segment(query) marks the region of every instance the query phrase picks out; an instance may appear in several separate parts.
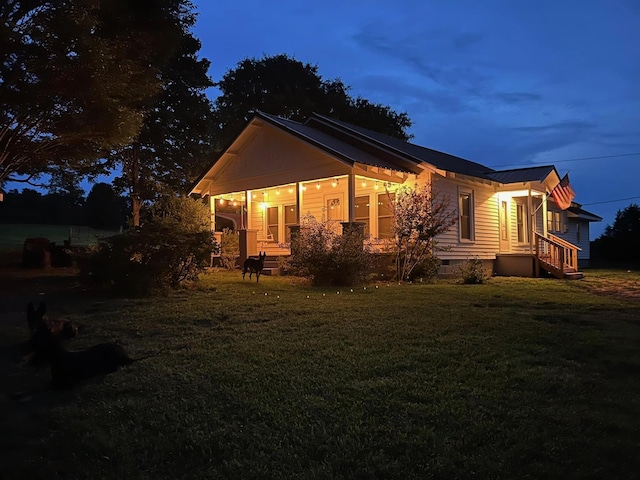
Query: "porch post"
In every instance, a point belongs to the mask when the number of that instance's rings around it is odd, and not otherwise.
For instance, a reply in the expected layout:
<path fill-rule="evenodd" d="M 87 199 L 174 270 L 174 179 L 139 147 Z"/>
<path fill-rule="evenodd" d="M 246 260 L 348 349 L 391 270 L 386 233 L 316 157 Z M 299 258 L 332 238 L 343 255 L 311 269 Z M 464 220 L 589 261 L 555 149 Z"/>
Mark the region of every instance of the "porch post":
<path fill-rule="evenodd" d="M 300 223 L 301 213 L 301 208 L 302 200 L 301 202 L 302 191 L 300 186 L 300 182 L 296 182 L 296 213 L 297 215 L 296 222 L 299 226 Z"/>
<path fill-rule="evenodd" d="M 356 193 L 356 186 L 355 175 L 352 173 L 348 173 L 348 222 L 351 223 L 355 222 L 355 215 Z"/>
<path fill-rule="evenodd" d="M 257 240 L 257 230 L 248 230 L 244 229 L 238 231 L 239 235 L 239 260 L 241 266 L 244 262 L 248 257 L 258 255 Z"/>
<path fill-rule="evenodd" d="M 252 227 L 251 215 L 252 215 L 252 192 L 251 190 L 247 190 L 245 195 L 246 199 L 246 221 L 244 227 L 246 229 L 248 229 Z"/>
<path fill-rule="evenodd" d="M 211 231 L 215 231 L 215 199 L 214 197 L 210 195 L 209 197 L 210 211 L 210 217 Z"/>
<path fill-rule="evenodd" d="M 535 212 L 533 211 L 532 194 L 531 186 L 529 186 L 528 193 L 528 210 L 530 213 L 528 221 L 529 223 L 530 250 L 530 254 L 533 254 L 534 249 L 533 248 L 534 232 L 533 227 L 534 229 L 534 218 Z"/>
<path fill-rule="evenodd" d="M 543 218 L 543 234 L 546 239 L 548 236 L 548 231 L 547 227 L 548 223 L 547 199 L 547 198 L 546 194 L 542 196 Z"/>

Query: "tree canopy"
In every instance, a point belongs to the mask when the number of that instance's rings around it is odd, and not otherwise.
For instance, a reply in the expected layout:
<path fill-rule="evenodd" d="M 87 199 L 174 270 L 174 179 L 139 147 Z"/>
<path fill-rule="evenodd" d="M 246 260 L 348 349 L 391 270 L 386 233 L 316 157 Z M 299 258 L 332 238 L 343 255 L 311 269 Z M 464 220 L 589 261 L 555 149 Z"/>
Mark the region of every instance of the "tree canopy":
<path fill-rule="evenodd" d="M 105 151 L 131 142 L 138 134 L 150 103 L 162 86 L 158 73 L 177 47 L 190 2 L 181 0 L 151 0 L 147 2 L 132 2 L 128 0 L 6 0 L 0 3 L 0 117 L 0 183 L 9 180 L 26 180 L 31 176 L 57 169 L 84 169 L 89 172 L 100 166 L 97 161 Z"/>
<path fill-rule="evenodd" d="M 260 59 L 247 58 L 239 62 L 235 68 L 228 71 L 216 85 L 222 92 L 215 102 L 217 148 L 221 149 L 233 140 L 249 120 L 255 111 L 259 110 L 296 121 L 302 121 L 314 112 L 323 114 L 405 140 L 410 138 L 406 131 L 412 124 L 406 113 L 397 113 L 387 106 L 371 102 L 361 97 L 352 98 L 349 94 L 349 88 L 340 79 L 326 80 L 319 75 L 317 66 L 301 62 L 285 54 L 266 56 Z"/>
<path fill-rule="evenodd" d="M 606 227 L 604 233 L 597 239 L 593 242 L 594 252 L 593 256 L 608 261 L 640 265 L 640 252 L 637 247 L 640 245 L 640 207 L 636 204 L 632 204 L 622 210 L 618 210 L 613 224 Z"/>

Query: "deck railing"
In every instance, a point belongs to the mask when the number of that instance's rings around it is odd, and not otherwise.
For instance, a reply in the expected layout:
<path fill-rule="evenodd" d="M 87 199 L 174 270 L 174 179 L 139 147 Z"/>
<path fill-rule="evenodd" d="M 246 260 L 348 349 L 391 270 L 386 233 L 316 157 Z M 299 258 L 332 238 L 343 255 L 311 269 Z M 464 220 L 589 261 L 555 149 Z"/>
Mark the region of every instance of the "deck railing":
<path fill-rule="evenodd" d="M 541 263 L 543 267 L 559 278 L 564 277 L 565 273 L 574 272 L 578 269 L 578 252 L 580 248 L 561 238 L 551 234 L 547 238 L 540 234 L 535 233 L 535 252 L 537 260 Z"/>

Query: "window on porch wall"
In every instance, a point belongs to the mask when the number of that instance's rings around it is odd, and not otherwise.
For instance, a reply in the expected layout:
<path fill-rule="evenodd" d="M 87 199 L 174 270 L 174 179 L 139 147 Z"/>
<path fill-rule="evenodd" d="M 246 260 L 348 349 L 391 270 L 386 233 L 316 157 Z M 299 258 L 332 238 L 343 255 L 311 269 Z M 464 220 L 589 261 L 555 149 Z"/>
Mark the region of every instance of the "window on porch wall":
<path fill-rule="evenodd" d="M 297 206 L 294 204 L 290 205 L 284 205 L 284 215 L 285 237 L 285 242 L 288 243 L 291 241 L 291 232 L 289 227 L 297 224 Z"/>
<path fill-rule="evenodd" d="M 358 222 L 364 223 L 364 234 L 366 238 L 370 233 L 370 200 L 368 195 L 356 197 L 355 210 L 355 221 Z"/>
<path fill-rule="evenodd" d="M 382 193 L 378 195 L 378 238 L 387 239 L 392 237 L 393 217 L 393 213 L 390 205 L 395 199 L 395 193 Z"/>
<path fill-rule="evenodd" d="M 267 207 L 267 231 L 268 239 L 278 243 L 279 240 L 279 234 L 278 207 Z"/>

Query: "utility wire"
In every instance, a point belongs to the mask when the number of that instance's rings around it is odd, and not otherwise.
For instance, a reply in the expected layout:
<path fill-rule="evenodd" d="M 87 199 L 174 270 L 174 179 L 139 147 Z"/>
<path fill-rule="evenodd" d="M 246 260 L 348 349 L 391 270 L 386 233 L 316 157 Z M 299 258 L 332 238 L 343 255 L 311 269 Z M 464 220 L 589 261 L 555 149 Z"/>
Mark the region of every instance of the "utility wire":
<path fill-rule="evenodd" d="M 581 205 L 585 206 L 612 203 L 636 199 L 640 199 L 640 195 L 635 197 L 630 197 L 621 199 L 604 201 L 590 203 L 582 204 Z"/>
<path fill-rule="evenodd" d="M 632 153 L 602 156 L 588 157 L 577 158 L 557 160 L 549 162 L 554 164 L 557 163 L 562 163 L 576 161 L 580 161 L 600 159 L 623 157 L 640 155 L 640 152 Z M 525 163 L 519 163 L 515 164 L 511 164 L 496 165 L 490 167 L 492 168 L 505 167 L 523 165 L 535 165 L 537 164 Z"/>

